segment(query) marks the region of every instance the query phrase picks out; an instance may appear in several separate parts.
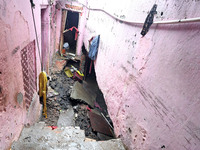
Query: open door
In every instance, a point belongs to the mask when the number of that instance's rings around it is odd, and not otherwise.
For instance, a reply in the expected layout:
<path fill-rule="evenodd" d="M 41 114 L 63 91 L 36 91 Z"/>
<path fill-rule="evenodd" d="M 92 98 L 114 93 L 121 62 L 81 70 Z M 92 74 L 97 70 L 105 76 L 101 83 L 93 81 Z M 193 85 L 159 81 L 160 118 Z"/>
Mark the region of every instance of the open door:
<path fill-rule="evenodd" d="M 65 47 L 66 52 L 67 52 L 71 53 L 76 54 L 76 49 L 78 33 L 79 16 L 79 12 L 76 12 L 63 10 L 62 17 L 62 23 L 61 32 L 62 32 L 60 45 L 60 49 L 61 55 L 63 52 L 63 45 L 66 44 L 64 45 L 68 45 L 70 46 L 66 49 Z"/>

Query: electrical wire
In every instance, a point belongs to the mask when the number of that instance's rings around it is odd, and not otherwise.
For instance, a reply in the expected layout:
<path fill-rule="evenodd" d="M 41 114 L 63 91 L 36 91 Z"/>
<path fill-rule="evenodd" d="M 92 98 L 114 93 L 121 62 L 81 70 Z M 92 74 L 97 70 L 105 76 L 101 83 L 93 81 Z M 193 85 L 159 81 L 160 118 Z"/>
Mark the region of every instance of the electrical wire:
<path fill-rule="evenodd" d="M 34 5 L 35 6 L 32 1 L 30 1 L 31 5 L 32 15 L 34 26 L 34 27 L 36 38 L 38 50 L 38 53 L 41 66 L 41 70 L 43 70 L 43 67 L 40 53 L 39 43 L 38 38 L 36 26 L 34 14 L 33 9 Z"/>
<path fill-rule="evenodd" d="M 143 25 L 144 23 L 145 22 L 137 21 L 130 21 L 122 19 L 113 15 L 106 11 L 102 9 L 96 8 L 90 8 L 87 6 L 79 2 L 78 3 L 80 4 L 84 7 L 88 9 L 89 10 L 95 11 L 99 11 L 103 12 L 113 18 L 119 21 L 124 23 L 131 24 Z M 198 17 L 196 18 L 181 19 L 173 20 L 158 21 L 154 21 L 153 24 L 176 24 L 185 23 L 189 23 L 200 22 L 200 17 Z"/>

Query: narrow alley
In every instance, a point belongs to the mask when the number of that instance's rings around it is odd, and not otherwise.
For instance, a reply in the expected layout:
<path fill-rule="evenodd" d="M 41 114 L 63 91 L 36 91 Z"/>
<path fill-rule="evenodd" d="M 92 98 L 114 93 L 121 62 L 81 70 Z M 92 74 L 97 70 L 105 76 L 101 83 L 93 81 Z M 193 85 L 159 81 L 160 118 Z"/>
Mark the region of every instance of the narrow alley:
<path fill-rule="evenodd" d="M 200 33 L 200 0 L 129 0 L 125 1 L 115 0 L 29 0 L 0 0 L 0 128 L 0 150 L 164 150 L 200 150 L 200 77 L 200 53 L 199 49 Z"/>

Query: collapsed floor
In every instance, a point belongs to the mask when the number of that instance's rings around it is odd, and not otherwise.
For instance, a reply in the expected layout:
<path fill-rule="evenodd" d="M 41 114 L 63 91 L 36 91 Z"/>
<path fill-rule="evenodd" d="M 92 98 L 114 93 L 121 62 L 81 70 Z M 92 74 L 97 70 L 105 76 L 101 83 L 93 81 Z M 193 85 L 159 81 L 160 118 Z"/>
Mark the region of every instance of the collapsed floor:
<path fill-rule="evenodd" d="M 66 64 L 64 63 L 60 69 L 55 71 L 52 67 L 52 73 L 50 76 L 51 78 L 49 84 L 47 98 L 47 114 L 48 118 L 46 120 L 42 115 L 41 120 L 45 122 L 47 126 L 56 126 L 60 127 L 71 126 L 78 126 L 85 131 L 86 137 L 97 140 L 106 140 L 114 138 L 112 122 L 108 115 L 107 108 L 104 100 L 103 95 L 99 89 L 97 84 L 94 69 L 92 72 L 87 78 L 87 80 L 85 80 L 80 83 L 79 82 L 67 77 L 64 71 Z M 56 62 L 61 58 L 55 57 L 54 63 L 54 67 L 59 68 Z"/>

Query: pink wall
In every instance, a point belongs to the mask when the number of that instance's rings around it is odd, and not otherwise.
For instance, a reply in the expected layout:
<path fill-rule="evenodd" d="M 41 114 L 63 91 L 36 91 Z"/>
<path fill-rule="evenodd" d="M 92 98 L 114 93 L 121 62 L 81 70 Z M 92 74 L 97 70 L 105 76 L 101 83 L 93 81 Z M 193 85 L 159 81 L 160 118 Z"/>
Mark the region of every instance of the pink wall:
<path fill-rule="evenodd" d="M 31 12 L 30 1 L 18 0 L 11 0 L 7 1 L 5 0 L 1 0 L 0 3 L 0 67 L 0 128 L 0 150 L 8 149 L 12 142 L 12 141 L 17 139 L 25 123 L 26 124 L 31 124 L 38 120 L 38 118 L 40 115 L 41 106 L 38 100 L 37 91 L 35 90 L 28 111 L 26 108 L 24 85 L 22 70 L 21 62 L 21 50 L 31 42 L 35 39 L 35 34 L 33 21 Z M 41 49 L 41 9 L 43 6 L 48 4 L 47 0 L 39 1 L 34 1 L 36 6 L 34 10 L 36 25 L 39 41 L 40 51 Z M 36 59 L 37 77 L 40 72 L 40 62 L 36 43 Z M 19 104 L 17 101 L 17 94 L 21 92 L 23 95 L 23 103 Z M 45 39 L 49 41 L 51 39 Z M 50 50 L 53 51 L 53 48 Z"/>
<path fill-rule="evenodd" d="M 200 39 L 199 34 L 199 23 L 176 25 L 163 25 L 153 26 L 145 37 L 141 38 L 140 32 L 141 26 L 128 25 L 117 21 L 102 12 L 84 10 L 79 24 L 80 32 L 77 47 L 77 54 L 80 54 L 80 49 L 83 41 L 88 49 L 88 41 L 92 36 L 100 34 L 101 36 L 98 55 L 95 66 L 98 83 L 105 97 L 109 112 L 115 126 L 115 131 L 116 135 L 121 137 L 126 145 L 131 149 L 160 149 L 164 144 L 167 149 L 200 149 L 200 131 L 199 127 L 200 121 L 199 115 L 200 111 L 200 96 L 199 94 L 200 82 L 198 75 L 200 73 L 199 64 L 199 59 L 200 55 L 198 45 Z M 1 88 L 0 97 L 0 124 L 1 128 L 0 133 L 0 149 L 7 149 L 13 140 L 18 137 L 24 124 L 34 122 L 39 114 L 33 116 L 34 112 L 39 112 L 40 107 L 36 94 L 30 108 L 27 113 L 24 105 L 19 105 L 16 99 L 16 95 L 20 92 L 24 93 L 20 51 L 29 43 L 35 39 L 34 29 L 29 1 L 3 0 L 0 3 L 0 84 Z M 148 12 L 154 4 L 154 0 L 129 0 L 124 3 L 118 0 L 103 1 L 88 0 L 88 3 L 91 8 L 101 8 L 116 16 L 133 21 L 144 21 Z M 181 1 L 166 0 L 158 2 L 158 13 L 155 20 L 165 20 L 196 17 L 200 16 L 198 9 L 200 5 L 200 1 Z M 56 9 L 57 13 L 53 28 L 50 27 L 49 38 L 50 44 L 49 61 L 54 50 L 59 44 L 61 11 Z M 41 45 L 41 7 L 47 4 L 47 0 L 43 0 L 40 4 L 35 0 L 36 6 L 34 10 L 39 40 Z M 37 73 L 40 73 L 40 65 L 37 48 L 36 50 L 37 60 Z M 53 7 L 49 12 L 55 12 Z M 55 40 L 55 44 L 51 42 Z"/>
<path fill-rule="evenodd" d="M 49 54 L 50 46 L 50 42 L 49 38 L 50 39 L 49 35 L 50 31 L 50 19 L 49 21 L 50 8 L 46 6 L 45 7 L 44 9 L 41 9 L 41 47 L 42 55 L 43 69 L 47 72 L 48 72 L 48 68 L 49 68 L 48 64 L 49 56 L 48 58 Z"/>
<path fill-rule="evenodd" d="M 60 38 L 61 26 L 62 12 L 60 7 L 60 10 L 56 10 L 56 28 L 55 33 L 56 31 L 56 37 L 55 50 L 58 50 L 60 46 L 59 43 L 60 45 Z"/>
<path fill-rule="evenodd" d="M 99 34 L 101 35 L 99 50 L 97 59 L 95 63 L 95 67 L 98 83 L 105 97 L 109 113 L 114 123 L 116 135 L 121 137 L 128 148 L 133 149 L 160 149 L 163 145 L 168 149 L 180 150 L 185 149 L 195 150 L 200 149 L 200 96 L 199 92 L 200 86 L 200 56 L 199 47 L 200 37 L 199 33 L 200 29 L 200 23 L 195 23 L 176 25 L 160 25 L 152 27 L 145 37 L 142 38 L 140 34 L 142 27 L 121 23 L 106 15 L 105 13 L 96 11 L 89 11 L 87 23 L 85 28 L 84 43 L 88 49 L 88 40 L 93 36 Z M 88 0 L 89 8 L 101 8 L 116 16 L 132 21 L 144 21 L 148 12 L 152 7 L 155 1 L 151 0 L 145 1 L 129 0 L 125 2 L 118 0 L 103 1 Z M 200 5 L 200 1 L 182 1 L 164 0 L 162 1 L 157 1 L 158 7 L 158 13 L 155 20 L 168 20 L 185 18 L 200 17 L 199 9 Z M 163 16 L 160 15 L 163 11 Z"/>

